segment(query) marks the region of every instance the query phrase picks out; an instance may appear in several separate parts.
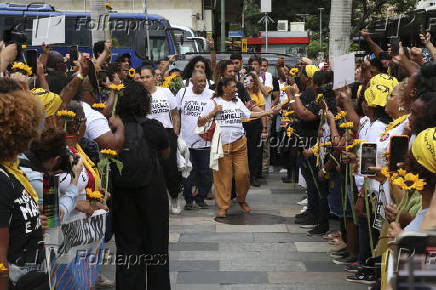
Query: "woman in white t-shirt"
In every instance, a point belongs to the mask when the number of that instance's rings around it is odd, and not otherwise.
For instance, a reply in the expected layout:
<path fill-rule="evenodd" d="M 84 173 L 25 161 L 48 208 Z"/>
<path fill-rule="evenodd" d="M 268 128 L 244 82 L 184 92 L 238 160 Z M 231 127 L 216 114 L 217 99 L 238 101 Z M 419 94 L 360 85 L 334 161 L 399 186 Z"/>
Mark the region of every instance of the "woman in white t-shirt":
<path fill-rule="evenodd" d="M 221 129 L 221 138 L 223 146 L 224 156 L 219 161 L 219 170 L 213 172 L 216 200 L 219 210 L 217 217 L 224 218 L 230 205 L 232 186 L 232 180 L 233 174 L 235 178 L 237 197 L 238 202 L 244 212 L 250 212 L 250 208 L 245 200 L 248 191 L 250 187 L 248 163 L 247 150 L 247 141 L 241 119 L 259 118 L 277 113 L 281 110 L 277 105 L 273 110 L 258 112 L 250 112 L 240 99 L 235 96 L 236 90 L 236 81 L 231 78 L 223 78 L 219 83 L 217 87 L 217 95 L 212 99 L 216 101 L 204 109 L 198 120 L 198 126 L 204 126 L 206 122 L 215 118 L 215 122 Z"/>

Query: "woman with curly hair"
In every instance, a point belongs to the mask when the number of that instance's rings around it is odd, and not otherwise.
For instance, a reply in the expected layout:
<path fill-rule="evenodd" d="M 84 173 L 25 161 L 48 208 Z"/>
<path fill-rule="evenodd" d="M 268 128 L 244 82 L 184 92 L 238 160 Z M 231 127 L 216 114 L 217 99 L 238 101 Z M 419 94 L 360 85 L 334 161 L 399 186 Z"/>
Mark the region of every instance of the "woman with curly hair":
<path fill-rule="evenodd" d="M 186 88 L 187 87 L 192 87 L 192 81 L 191 83 L 192 74 L 194 71 L 199 70 L 203 71 L 206 75 L 207 81 L 206 88 L 208 88 L 213 84 L 214 84 L 212 80 L 212 71 L 210 65 L 209 60 L 208 60 L 201 56 L 197 56 L 192 59 L 189 62 L 182 73 L 182 78 L 184 79 Z"/>
<path fill-rule="evenodd" d="M 117 255 L 129 256 L 134 255 L 140 259 L 133 264 L 117 264 L 116 269 L 116 281 L 117 289 L 143 289 L 170 290 L 168 255 L 169 221 L 168 197 L 163 173 L 158 160 L 159 155 L 166 160 L 169 156 L 169 140 L 165 129 L 159 121 L 146 118 L 150 112 L 151 98 L 149 93 L 141 82 L 129 82 L 124 91 L 123 97 L 119 99 L 116 110 L 126 127 L 126 132 L 130 132 L 133 127 L 136 132 L 139 124 L 143 129 L 143 137 L 148 144 L 142 149 L 148 151 L 144 153 L 150 161 L 149 165 L 153 169 L 140 172 L 142 184 L 126 184 L 122 179 L 124 174 L 118 178 L 113 178 L 113 229 L 116 237 Z M 129 135 L 126 135 L 125 145 L 130 144 Z M 123 154 L 124 148 L 119 155 Z"/>
<path fill-rule="evenodd" d="M 43 109 L 40 101 L 30 93 L 21 89 L 16 82 L 9 79 L 0 78 L 0 140 L 0 189 L 0 265 L 9 267 L 8 276 L 11 283 L 16 287 L 20 287 L 20 279 L 29 272 L 35 270 L 25 266 L 27 262 L 42 267 L 44 258 L 42 246 L 43 236 L 42 222 L 43 218 L 40 214 L 38 207 L 38 196 L 25 175 L 18 167 L 18 155 L 28 149 L 33 139 L 38 138 L 43 118 Z M 7 279 L 0 279 L 0 289 L 8 289 Z"/>

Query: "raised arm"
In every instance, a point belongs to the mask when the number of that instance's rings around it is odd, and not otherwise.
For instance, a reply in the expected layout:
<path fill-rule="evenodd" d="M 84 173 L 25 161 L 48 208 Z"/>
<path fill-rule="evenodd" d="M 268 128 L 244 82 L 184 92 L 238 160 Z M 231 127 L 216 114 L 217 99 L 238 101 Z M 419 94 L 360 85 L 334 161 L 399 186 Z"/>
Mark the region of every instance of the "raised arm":
<path fill-rule="evenodd" d="M 374 54 L 378 57 L 380 53 L 384 51 L 384 50 L 377 45 L 371 38 L 369 35 L 369 34 L 368 30 L 364 29 L 360 32 L 361 35 L 369 45 Z"/>

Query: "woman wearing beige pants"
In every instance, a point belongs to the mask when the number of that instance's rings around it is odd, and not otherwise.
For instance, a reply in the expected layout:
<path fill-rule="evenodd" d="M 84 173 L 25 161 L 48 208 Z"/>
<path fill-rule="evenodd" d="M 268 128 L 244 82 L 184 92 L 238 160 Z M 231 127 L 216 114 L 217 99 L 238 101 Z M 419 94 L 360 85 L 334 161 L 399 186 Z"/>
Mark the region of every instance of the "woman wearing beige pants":
<path fill-rule="evenodd" d="M 213 172 L 215 189 L 216 200 L 219 210 L 216 217 L 225 218 L 230 205 L 232 184 L 232 178 L 234 175 L 236 184 L 237 198 L 238 202 L 244 212 L 250 212 L 250 208 L 245 200 L 250 184 L 247 153 L 247 142 L 242 124 L 241 118 L 247 119 L 252 118 L 259 118 L 277 113 L 281 110 L 278 106 L 269 111 L 251 112 L 235 95 L 237 89 L 235 80 L 231 78 L 224 78 L 217 84 L 217 93 L 214 97 L 215 107 L 205 108 L 198 120 L 198 126 L 203 126 L 207 121 L 211 120 L 215 117 L 216 124 L 221 127 L 221 138 L 223 146 L 224 156 L 219 161 L 219 170 Z"/>

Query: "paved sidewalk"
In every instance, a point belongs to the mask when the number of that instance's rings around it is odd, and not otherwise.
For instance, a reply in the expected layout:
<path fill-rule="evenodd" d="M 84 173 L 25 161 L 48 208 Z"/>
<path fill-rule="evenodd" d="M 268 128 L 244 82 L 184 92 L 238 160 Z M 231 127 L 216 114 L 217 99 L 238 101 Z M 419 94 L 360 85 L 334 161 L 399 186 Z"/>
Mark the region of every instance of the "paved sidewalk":
<path fill-rule="evenodd" d="M 242 214 L 238 204 L 234 203 L 229 211 L 230 216 L 227 221 L 215 222 L 216 207 L 212 201 L 207 201 L 211 206 L 208 210 L 183 211 L 181 215 L 170 217 L 170 265 L 172 290 L 213 290 L 217 289 L 236 290 L 320 289 L 324 290 L 357 289 L 368 289 L 365 287 L 344 281 L 347 274 L 343 271 L 344 265 L 335 265 L 326 253 L 329 249 L 327 242 L 320 237 L 308 237 L 305 230 L 295 225 L 293 216 L 302 208 L 295 203 L 303 196 L 301 191 L 293 189 L 291 185 L 281 183 L 280 175 L 273 175 L 268 180 L 268 184 L 258 188 L 251 188 L 246 200 L 252 209 L 252 214 Z"/>

